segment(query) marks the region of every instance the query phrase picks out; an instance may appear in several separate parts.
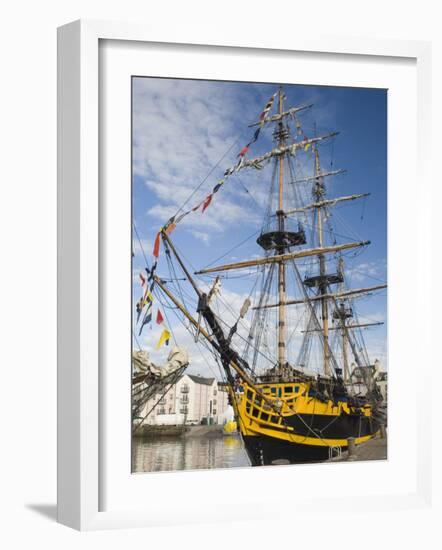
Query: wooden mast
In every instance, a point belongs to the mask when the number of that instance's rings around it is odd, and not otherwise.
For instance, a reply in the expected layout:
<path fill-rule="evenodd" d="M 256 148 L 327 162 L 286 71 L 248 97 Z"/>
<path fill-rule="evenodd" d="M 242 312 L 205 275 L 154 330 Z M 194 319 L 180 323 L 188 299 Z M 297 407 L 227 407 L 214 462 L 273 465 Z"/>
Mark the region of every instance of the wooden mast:
<path fill-rule="evenodd" d="M 330 375 L 330 362 L 329 337 L 328 314 L 328 301 L 326 296 L 327 290 L 327 286 L 325 280 L 326 271 L 325 264 L 325 258 L 323 254 L 319 254 L 319 262 L 321 281 L 319 288 L 320 294 L 322 295 L 321 304 L 321 313 L 323 333 L 323 369 L 325 375 Z M 314 191 L 315 198 L 318 203 L 320 202 L 323 196 L 323 187 L 322 187 L 319 174 L 321 174 L 318 150 L 316 146 L 314 151 L 315 157 L 315 175 L 317 175 Z M 316 209 L 317 221 L 318 243 L 320 248 L 323 248 L 324 244 L 322 210 L 322 206 L 317 206 Z"/>
<path fill-rule="evenodd" d="M 350 378 L 350 374 L 348 360 L 348 346 L 347 331 L 345 327 L 345 319 L 342 319 L 341 322 L 343 326 L 342 327 L 342 348 L 343 356 L 344 378 L 344 382 L 348 382 Z"/>
<path fill-rule="evenodd" d="M 344 382 L 348 382 L 350 379 L 350 373 L 348 357 L 348 332 L 346 329 L 346 313 L 345 302 L 346 301 L 342 302 L 343 306 L 343 310 L 341 312 L 338 308 L 339 318 L 339 324 L 341 325 L 342 349 L 343 366 L 344 378 Z M 340 273 L 344 274 L 344 260 L 340 257 L 339 264 L 339 269 Z M 342 282 L 340 286 L 340 290 L 343 291 L 344 287 L 344 282 Z M 382 286 L 387 286 L 385 285 L 379 285 Z"/>
<path fill-rule="evenodd" d="M 286 311 L 285 307 L 286 295 L 285 268 L 285 261 L 281 260 L 278 267 L 278 294 L 279 298 L 278 317 L 278 364 L 280 373 L 283 374 L 286 363 Z M 278 228 L 280 232 L 284 232 L 284 203 L 283 199 L 284 187 L 284 155 L 280 155 L 279 160 L 279 201 L 277 214 L 278 218 Z M 279 123 L 278 140 L 278 144 L 280 147 L 284 145 L 284 125 L 283 127 L 282 117 Z M 283 114 L 283 92 L 281 86 L 279 89 L 279 115 Z M 286 251 L 283 248 L 282 252 Z"/>

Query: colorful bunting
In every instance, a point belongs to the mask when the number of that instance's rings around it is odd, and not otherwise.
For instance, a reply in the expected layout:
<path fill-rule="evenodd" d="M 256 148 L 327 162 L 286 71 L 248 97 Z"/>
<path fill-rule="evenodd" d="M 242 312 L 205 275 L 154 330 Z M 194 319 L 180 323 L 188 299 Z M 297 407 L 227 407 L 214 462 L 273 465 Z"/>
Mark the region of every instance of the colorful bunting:
<path fill-rule="evenodd" d="M 144 302 L 143 306 L 149 303 L 153 302 L 153 296 L 148 288 L 147 290 L 146 288 L 146 292 L 144 296 Z"/>
<path fill-rule="evenodd" d="M 139 300 L 136 304 L 137 318 L 137 324 L 139 321 L 139 319 L 143 310 L 145 306 L 152 303 L 153 301 L 153 296 L 148 288 L 146 288 L 146 290 L 144 294 Z"/>
<path fill-rule="evenodd" d="M 150 322 L 152 317 L 151 312 L 149 316 L 149 310 L 151 309 L 154 298 L 152 293 L 155 285 L 154 276 L 157 264 L 157 261 L 155 261 L 150 270 L 146 267 L 146 271 L 148 274 L 148 280 L 150 284 L 148 288 L 146 284 L 146 280 L 140 272 L 140 279 L 142 282 L 142 287 L 146 286 L 145 291 L 143 295 L 136 304 L 137 320 L 136 322 L 138 323 L 143 310 L 146 305 L 148 306 L 148 309 L 142 323 L 140 328 L 139 335 L 141 335 L 142 330 L 144 326 Z"/>
<path fill-rule="evenodd" d="M 251 145 L 257 141 L 266 118 L 273 105 L 277 92 L 275 92 L 267 102 L 260 116 L 261 125 L 255 130 L 253 137 L 240 151 L 238 155 L 239 159 L 236 165 L 227 169 L 224 173 L 223 178 L 213 187 L 212 192 L 208 194 L 205 198 L 191 209 L 180 214 L 179 216 L 170 218 L 164 227 L 157 233 L 153 250 L 153 255 L 156 260 L 150 272 L 148 279 L 153 281 L 153 278 L 160 250 L 161 236 L 161 231 L 170 234 L 183 219 L 192 212 L 196 212 L 201 208 L 202 214 L 208 208 L 212 201 L 214 194 L 218 192 L 222 185 L 224 185 L 226 179 L 237 171 L 241 169 L 245 161 L 245 157 Z M 249 164 L 257 169 L 263 168 L 258 162 Z"/>
<path fill-rule="evenodd" d="M 296 116 L 297 115 L 293 115 L 293 119 L 294 118 L 298 136 L 302 136 L 304 140 L 307 140 L 308 138 L 304 131 L 300 122 Z M 307 150 L 308 152 L 308 148 L 304 150 Z"/>
<path fill-rule="evenodd" d="M 275 92 L 268 101 L 259 117 L 260 122 L 264 122 L 267 116 L 273 105 L 274 100 L 277 94 L 277 92 Z"/>
<path fill-rule="evenodd" d="M 212 191 L 213 194 L 217 193 L 219 189 L 220 189 L 224 182 L 224 180 L 222 180 L 217 184 L 216 184 Z"/>
<path fill-rule="evenodd" d="M 171 222 L 169 221 L 167 225 L 164 229 L 167 235 L 168 235 L 173 232 L 173 231 L 176 227 L 176 223 Z"/>
<path fill-rule="evenodd" d="M 212 200 L 213 194 L 209 194 L 205 200 L 203 204 L 202 212 L 204 212 L 206 209 L 210 204 Z"/>
<path fill-rule="evenodd" d="M 152 294 L 154 288 L 155 282 L 154 278 L 158 262 L 158 259 L 156 258 L 150 270 L 150 272 L 146 267 L 146 271 L 148 274 L 148 282 L 150 282 L 150 285 L 149 290 Z"/>
<path fill-rule="evenodd" d="M 140 336 L 142 332 L 144 326 L 149 323 L 152 319 L 152 306 L 150 305 L 143 319 L 141 326 L 140 325 L 139 336 Z"/>
<path fill-rule="evenodd" d="M 154 242 L 153 253 L 154 261 L 150 270 L 146 267 L 147 279 L 141 272 L 139 275 L 141 285 L 145 290 L 144 294 L 136 304 L 137 322 L 138 323 L 144 309 L 147 306 L 139 331 L 139 335 L 141 335 L 143 328 L 152 321 L 153 293 L 155 282 L 155 275 L 160 251 L 161 241 L 161 233 L 163 232 L 169 235 L 184 218 L 192 212 L 197 212 L 200 208 L 203 214 L 212 202 L 213 196 L 225 183 L 226 179 L 237 171 L 241 169 L 245 161 L 245 157 L 249 150 L 252 144 L 258 140 L 260 133 L 268 114 L 272 107 L 277 93 L 275 93 L 269 99 L 259 117 L 261 124 L 255 131 L 252 138 L 240 151 L 238 155 L 239 159 L 236 165 L 226 170 L 223 178 L 216 183 L 211 192 L 204 199 L 191 209 L 184 212 L 177 216 L 171 217 L 163 228 L 157 234 Z M 167 328 L 164 328 L 157 345 L 158 350 L 164 343 L 168 345 L 171 334 Z M 157 310 L 156 322 L 160 325 L 164 323 L 164 319 L 160 310 Z M 262 165 L 258 161 L 248 164 L 257 169 L 261 169 Z M 146 282 L 150 282 L 148 288 Z"/>
<path fill-rule="evenodd" d="M 156 258 L 158 258 L 159 254 L 161 238 L 161 232 L 158 232 L 155 240 L 153 252 L 153 256 Z"/>
<path fill-rule="evenodd" d="M 136 304 L 137 320 L 136 322 L 138 323 L 144 306 L 144 301 L 143 296 Z"/>
<path fill-rule="evenodd" d="M 175 222 L 175 226 L 186 216 L 190 213 L 189 211 L 187 212 L 185 212 L 178 216 L 178 218 L 176 218 Z"/>
<path fill-rule="evenodd" d="M 166 328 L 162 331 L 162 333 L 156 347 L 157 351 L 164 343 L 167 345 L 169 344 L 169 341 L 171 334 Z"/>
<path fill-rule="evenodd" d="M 235 165 L 234 170 L 237 171 L 241 169 L 242 165 L 243 165 L 245 160 L 244 156 L 241 156 L 237 164 Z"/>

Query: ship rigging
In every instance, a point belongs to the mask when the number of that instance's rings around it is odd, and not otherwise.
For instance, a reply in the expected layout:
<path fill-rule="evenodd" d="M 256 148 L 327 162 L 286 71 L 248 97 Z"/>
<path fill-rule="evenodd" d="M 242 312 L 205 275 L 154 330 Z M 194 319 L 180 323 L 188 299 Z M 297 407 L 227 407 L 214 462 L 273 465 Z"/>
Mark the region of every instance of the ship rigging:
<path fill-rule="evenodd" d="M 361 321 L 356 312 L 356 300 L 386 289 L 386 284 L 350 289 L 346 277 L 346 253 L 362 250 L 371 243 L 367 240 L 347 240 L 341 243 L 331 224 L 332 210 L 336 205 L 365 199 L 370 193 L 361 193 L 330 198 L 327 193 L 327 181 L 343 173 L 343 169 L 323 169 L 320 159 L 320 146 L 331 142 L 339 133 L 333 132 L 306 137 L 299 118 L 311 105 L 285 108 L 285 92 L 281 86 L 268 101 L 257 121 L 249 126 L 253 132 L 250 141 L 240 150 L 236 164 L 227 170 L 208 195 L 190 209 L 180 208 L 159 231 L 155 239 L 152 263 L 146 265 L 148 300 L 144 294 L 140 306 L 140 327 L 151 321 L 154 295 L 163 308 L 169 307 L 202 348 L 210 352 L 220 367 L 229 388 L 230 399 L 247 452 L 253 465 L 269 464 L 282 459 L 292 462 L 324 460 L 347 447 L 349 438 L 361 443 L 375 436 L 381 420 L 382 398 L 372 378 L 372 365 L 364 342 L 363 329 L 381 323 Z M 193 269 L 171 235 L 185 217 L 206 211 L 228 180 L 244 170 L 266 172 L 272 168 L 264 218 L 256 240 L 260 253 L 251 258 Z M 241 306 L 236 309 L 223 301 L 220 283 L 232 275 L 246 274 L 251 284 Z M 249 157 L 250 150 L 267 127 L 272 128 L 273 149 L 253 158 Z M 302 154 L 313 161 L 313 175 L 299 177 L 294 163 Z M 351 373 L 356 367 L 363 375 L 366 390 L 364 395 L 355 391 Z M 159 259 L 164 257 L 161 269 L 167 268 L 168 280 L 159 274 Z M 270 114 L 276 103 L 278 112 Z M 229 310 L 229 323 L 224 313 Z"/>

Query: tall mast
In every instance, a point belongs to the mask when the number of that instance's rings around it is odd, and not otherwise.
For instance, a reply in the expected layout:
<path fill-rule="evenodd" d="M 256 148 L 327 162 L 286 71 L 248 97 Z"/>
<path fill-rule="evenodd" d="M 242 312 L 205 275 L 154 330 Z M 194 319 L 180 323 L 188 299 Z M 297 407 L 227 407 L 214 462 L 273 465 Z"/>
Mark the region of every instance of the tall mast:
<path fill-rule="evenodd" d="M 347 323 L 347 319 L 349 319 L 353 316 L 352 309 L 346 305 L 347 303 L 344 296 L 343 300 L 339 303 L 335 300 L 337 306 L 333 313 L 333 318 L 338 320 L 338 328 L 340 328 L 342 340 L 342 353 L 344 377 L 344 381 L 348 382 L 350 378 L 350 373 L 348 355 L 348 341 L 349 337 Z M 344 270 L 344 260 L 340 257 L 338 265 L 338 271 L 343 274 Z M 346 293 L 344 289 L 344 280 L 342 277 L 342 282 L 339 287 L 341 293 Z M 385 286 L 384 284 L 379 286 Z"/>
<path fill-rule="evenodd" d="M 344 303 L 344 310 L 341 315 L 342 335 L 342 349 L 343 357 L 344 377 L 344 381 L 348 382 L 350 378 L 350 373 L 348 357 L 348 332 L 346 329 L 346 321 L 347 317 L 346 315 L 345 300 Z M 342 274 L 344 271 L 344 262 L 342 258 L 339 261 L 339 269 Z M 343 282 L 340 289 L 343 290 Z M 350 310 L 347 312 L 350 313 Z"/>
<path fill-rule="evenodd" d="M 278 365 L 281 374 L 283 372 L 286 362 L 286 328 L 285 324 L 286 320 L 285 301 L 286 301 L 285 264 L 283 260 L 279 262 L 278 273 L 278 293 L 279 297 L 278 320 Z M 279 201 L 277 214 L 278 218 L 278 228 L 280 232 L 284 232 L 284 203 L 283 199 L 284 185 L 284 155 L 280 155 L 279 160 Z M 277 137 L 279 146 L 283 146 L 285 141 L 285 135 L 283 123 L 281 118 L 278 127 Z M 279 115 L 283 114 L 283 94 L 282 87 L 279 88 Z"/>
<path fill-rule="evenodd" d="M 345 319 L 341 320 L 342 326 L 342 345 L 343 355 L 344 377 L 344 381 L 347 382 L 349 381 L 350 377 L 348 358 L 348 346 L 347 331 L 345 327 Z"/>
<path fill-rule="evenodd" d="M 344 377 L 344 381 L 348 382 L 350 378 L 350 373 L 348 357 L 348 332 L 346 328 L 346 324 L 347 314 L 348 313 L 350 318 L 350 310 L 347 310 L 345 306 L 345 299 L 342 303 L 342 312 L 338 307 L 338 313 L 340 317 L 341 332 L 342 340 L 342 353 L 343 359 Z M 342 273 L 344 272 L 344 261 L 340 257 L 338 270 Z M 343 282 L 340 286 L 341 291 L 345 290 L 344 289 Z"/>
<path fill-rule="evenodd" d="M 330 357 L 329 344 L 328 308 L 328 300 L 326 296 L 327 292 L 327 283 L 325 267 L 325 258 L 323 254 L 319 254 L 319 261 L 320 276 L 319 293 L 323 296 L 321 300 L 321 316 L 323 332 L 323 369 L 325 375 L 330 375 L 330 365 L 329 361 Z M 324 189 L 322 179 L 320 176 L 321 172 L 320 165 L 318 148 L 316 146 L 314 151 L 315 157 L 315 172 L 316 178 L 313 192 L 316 202 L 320 203 L 324 194 Z M 324 245 L 323 225 L 322 214 L 322 207 L 317 205 L 316 210 L 317 224 L 318 244 L 321 249 Z"/>

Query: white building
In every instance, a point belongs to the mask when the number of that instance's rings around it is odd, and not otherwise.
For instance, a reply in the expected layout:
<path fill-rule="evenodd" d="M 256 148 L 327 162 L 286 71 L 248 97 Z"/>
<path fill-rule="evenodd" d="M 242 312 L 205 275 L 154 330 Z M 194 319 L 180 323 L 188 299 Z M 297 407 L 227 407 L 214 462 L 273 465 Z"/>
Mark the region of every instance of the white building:
<path fill-rule="evenodd" d="M 357 367 L 352 364 L 351 385 L 356 393 L 356 394 L 365 395 L 367 390 L 366 383 L 368 382 L 376 385 L 380 392 L 384 401 L 387 402 L 388 396 L 388 372 L 380 370 L 380 363 L 376 360 L 374 366 L 364 367 Z M 364 376 L 364 369 L 366 373 Z"/>
<path fill-rule="evenodd" d="M 230 417 L 228 401 L 228 394 L 225 387 L 214 378 L 206 378 L 185 373 L 165 395 L 157 394 L 145 404 L 144 410 L 140 416 L 144 416 L 150 411 L 144 423 L 150 425 L 174 425 L 207 423 L 222 424 Z"/>

